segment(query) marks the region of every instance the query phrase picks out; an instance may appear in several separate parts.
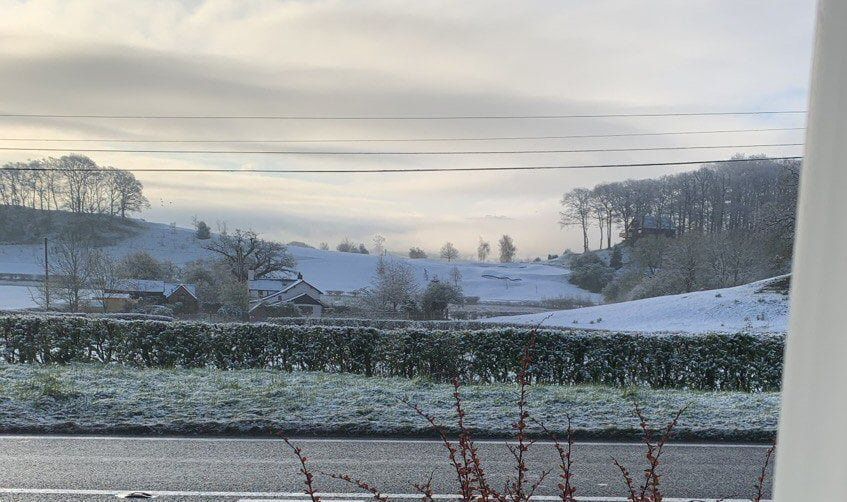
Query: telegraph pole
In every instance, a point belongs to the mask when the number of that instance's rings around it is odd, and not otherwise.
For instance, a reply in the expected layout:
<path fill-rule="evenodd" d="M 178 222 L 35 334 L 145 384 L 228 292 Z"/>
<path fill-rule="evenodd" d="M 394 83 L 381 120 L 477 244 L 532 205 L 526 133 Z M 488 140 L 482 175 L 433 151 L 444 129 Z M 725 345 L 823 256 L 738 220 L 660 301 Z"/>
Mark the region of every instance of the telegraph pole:
<path fill-rule="evenodd" d="M 50 301 L 49 278 L 49 273 L 48 250 L 48 240 L 46 236 L 43 241 L 44 265 L 44 278 L 45 300 L 45 310 L 50 311 Z"/>

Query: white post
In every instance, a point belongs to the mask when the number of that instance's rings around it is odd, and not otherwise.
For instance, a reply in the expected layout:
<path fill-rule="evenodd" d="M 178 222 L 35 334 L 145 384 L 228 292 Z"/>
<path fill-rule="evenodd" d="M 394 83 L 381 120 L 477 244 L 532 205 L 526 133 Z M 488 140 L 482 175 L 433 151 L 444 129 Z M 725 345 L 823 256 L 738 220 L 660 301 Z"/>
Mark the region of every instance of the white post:
<path fill-rule="evenodd" d="M 847 290 L 847 0 L 819 0 L 805 157 L 802 170 L 791 295 L 791 315 L 786 353 L 774 495 L 777 502 L 847 500 L 847 299 L 844 294 Z"/>

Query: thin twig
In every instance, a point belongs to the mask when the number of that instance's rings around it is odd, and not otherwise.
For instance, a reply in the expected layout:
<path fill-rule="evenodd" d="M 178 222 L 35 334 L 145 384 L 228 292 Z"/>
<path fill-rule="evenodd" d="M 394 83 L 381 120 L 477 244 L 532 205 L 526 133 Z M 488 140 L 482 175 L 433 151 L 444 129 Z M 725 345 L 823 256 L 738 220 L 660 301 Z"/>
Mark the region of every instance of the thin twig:
<path fill-rule="evenodd" d="M 348 483 L 358 486 L 358 487 L 371 493 L 374 499 L 379 501 L 386 502 L 389 500 L 387 496 L 382 494 L 377 488 L 357 478 L 352 478 L 351 476 L 344 474 L 335 474 L 323 472 L 323 474 L 334 479 L 342 480 Z"/>
<path fill-rule="evenodd" d="M 302 449 L 292 444 L 287 437 L 282 436 L 283 441 L 291 448 L 301 463 L 300 473 L 304 476 L 307 489 L 305 493 L 309 495 L 312 502 L 320 502 L 321 499 L 316 495 L 316 491 L 313 484 L 314 476 L 312 472 L 308 469 L 307 464 L 308 458 L 302 454 Z"/>
<path fill-rule="evenodd" d="M 573 437 L 572 423 L 570 415 L 566 415 L 567 420 L 566 443 L 566 447 L 562 445 L 560 441 L 556 435 L 547 429 L 544 423 L 538 420 L 534 420 L 552 441 L 560 459 L 559 467 L 562 473 L 559 475 L 560 481 L 557 485 L 562 502 L 576 502 L 574 495 L 576 489 L 572 484 L 572 450 L 574 442 Z"/>
<path fill-rule="evenodd" d="M 764 497 L 764 487 L 767 475 L 768 468 L 776 449 L 776 441 L 767 451 L 760 475 L 757 480 L 755 487 L 756 492 L 752 502 L 761 502 Z"/>
<path fill-rule="evenodd" d="M 412 487 L 417 491 L 422 494 L 422 502 L 434 502 L 432 483 L 433 478 L 434 474 L 434 470 L 430 472 L 429 477 L 425 483 L 412 483 Z"/>
<path fill-rule="evenodd" d="M 470 481 L 468 473 L 464 469 L 462 464 L 458 458 L 458 450 L 448 438 L 442 426 L 438 424 L 435 418 L 422 410 L 418 405 L 403 399 L 402 401 L 414 410 L 416 413 L 427 421 L 440 437 L 442 443 L 448 451 L 448 458 L 455 471 L 460 486 L 461 494 L 464 500 L 469 500 L 473 497 L 470 488 Z"/>

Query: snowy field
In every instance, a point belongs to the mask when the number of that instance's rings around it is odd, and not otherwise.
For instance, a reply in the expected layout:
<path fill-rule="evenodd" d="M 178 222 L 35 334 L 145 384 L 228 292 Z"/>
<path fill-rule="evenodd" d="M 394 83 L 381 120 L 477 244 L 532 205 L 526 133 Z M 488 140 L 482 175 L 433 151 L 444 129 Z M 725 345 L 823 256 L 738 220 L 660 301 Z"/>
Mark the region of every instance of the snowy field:
<path fill-rule="evenodd" d="M 538 263 L 516 263 L 510 264 L 463 262 L 449 262 L 427 259 L 415 260 L 405 259 L 414 269 L 422 286 L 430 278 L 449 279 L 454 264 L 462 273 L 462 284 L 465 295 L 479 296 L 481 300 L 519 301 L 526 300 L 536 301 L 551 298 L 575 298 L 600 303 L 601 296 L 582 289 L 568 282 L 569 271 L 565 268 Z M 297 260 L 297 267 L 307 280 L 323 291 L 338 291 L 351 292 L 369 285 L 374 273 L 378 258 L 372 255 L 362 255 L 289 246 L 289 250 Z M 144 249 L 160 260 L 168 260 L 180 265 L 201 258 L 212 258 L 212 253 L 203 248 L 204 242 L 196 239 L 192 230 L 155 223 L 145 223 L 145 229 L 136 236 L 126 239 L 108 250 L 118 257 Z M 39 261 L 42 251 L 39 245 L 0 245 L 0 272 L 36 274 L 41 273 L 42 266 Z M 0 309 L 8 307 L 0 303 Z"/>
<path fill-rule="evenodd" d="M 0 284 L 0 310 L 14 310 L 38 307 L 36 303 L 33 299 L 33 288 L 25 286 L 4 284 Z"/>
<path fill-rule="evenodd" d="M 782 278 L 772 278 L 736 287 L 674 295 L 555 312 L 491 318 L 484 322 L 534 325 L 544 321 L 543 325 L 619 331 L 693 333 L 745 331 L 763 333 L 775 333 L 787 331 L 789 304 L 787 295 L 760 290 L 769 283 Z"/>
<path fill-rule="evenodd" d="M 277 430 L 310 435 L 432 435 L 427 423 L 399 401 L 406 397 L 447 425 L 452 424 L 452 385 L 415 380 L 315 373 L 287 373 L 270 370 L 136 369 L 114 365 L 77 365 L 48 368 L 30 365 L 0 365 L 0 432 L 93 433 L 224 434 L 243 433 L 270 434 Z M 677 390 L 541 385 L 530 387 L 530 413 L 559 435 L 566 429 L 566 413 L 570 413 L 578 436 L 627 439 L 640 436 L 632 410 L 632 399 L 639 400 L 654 423 L 663 425 L 681 406 L 690 405 L 674 436 L 695 440 L 769 440 L 775 432 L 779 406 L 779 393 L 701 392 Z M 464 386 L 469 425 L 483 436 L 511 436 L 517 389 L 516 385 L 495 384 Z"/>

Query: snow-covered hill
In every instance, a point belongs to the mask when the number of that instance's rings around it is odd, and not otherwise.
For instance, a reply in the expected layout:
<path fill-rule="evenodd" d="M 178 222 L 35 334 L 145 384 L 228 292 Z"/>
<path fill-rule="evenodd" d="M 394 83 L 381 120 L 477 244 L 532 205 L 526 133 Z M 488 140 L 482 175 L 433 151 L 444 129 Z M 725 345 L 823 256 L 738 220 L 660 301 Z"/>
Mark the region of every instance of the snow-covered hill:
<path fill-rule="evenodd" d="M 696 333 L 748 331 L 762 333 L 786 332 L 789 308 L 788 295 L 770 290 L 774 283 L 785 281 L 786 275 L 736 287 L 674 295 L 546 313 L 502 317 L 487 319 L 486 322 L 534 325 L 544 321 L 542 325 L 621 331 Z"/>
<path fill-rule="evenodd" d="M 457 266 L 461 274 L 464 293 L 469 296 L 479 296 L 481 300 L 521 301 L 554 298 L 576 298 L 599 303 L 601 296 L 582 289 L 568 282 L 569 269 L 539 263 L 517 263 L 507 264 L 464 262 L 447 262 L 428 259 L 413 260 L 405 258 L 396 258 L 406 260 L 414 269 L 422 286 L 433 277 L 448 279 L 452 268 Z M 323 291 L 352 291 L 369 286 L 379 258 L 372 255 L 362 255 L 289 246 L 289 250 L 297 260 L 297 269 L 302 272 L 305 278 Z M 192 230 L 155 223 L 144 222 L 142 232 L 106 249 L 117 258 L 143 249 L 161 260 L 167 260 L 180 264 L 203 258 L 212 258 L 212 253 L 203 248 L 204 241 L 196 239 Z M 40 274 L 42 267 L 38 259 L 42 251 L 39 245 L 0 245 L 0 273 Z"/>
<path fill-rule="evenodd" d="M 38 307 L 34 297 L 36 292 L 34 287 L 24 285 L 4 284 L 0 284 L 0 311 L 5 310 L 15 310 L 33 308 Z"/>

